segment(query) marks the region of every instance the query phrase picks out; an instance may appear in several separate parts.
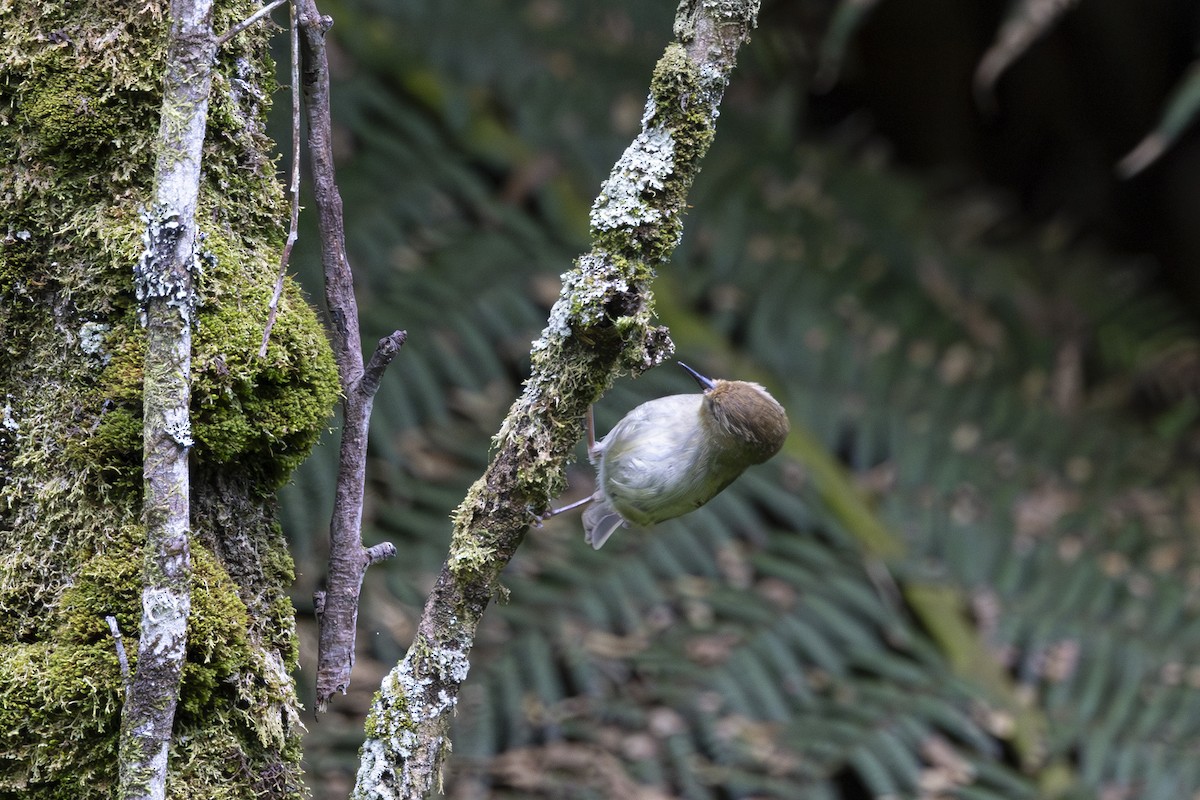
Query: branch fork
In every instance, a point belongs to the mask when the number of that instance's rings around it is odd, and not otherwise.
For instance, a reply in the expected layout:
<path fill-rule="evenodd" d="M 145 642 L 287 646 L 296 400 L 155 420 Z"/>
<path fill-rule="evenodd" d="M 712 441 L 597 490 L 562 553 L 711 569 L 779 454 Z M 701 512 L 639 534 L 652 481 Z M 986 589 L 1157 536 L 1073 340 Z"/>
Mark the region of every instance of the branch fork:
<path fill-rule="evenodd" d="M 384 372 L 407 339 L 406 332 L 398 330 L 381 339 L 364 367 L 353 278 L 346 252 L 342 203 L 335 179 L 329 100 L 329 70 L 324 38 L 333 20 L 319 13 L 314 0 L 295 0 L 303 66 L 302 82 L 315 201 L 320 232 L 325 293 L 332 343 L 344 394 L 340 462 L 330 532 L 329 571 L 325 589 L 314 595 L 319 631 L 316 701 L 317 712 L 325 711 L 332 696 L 348 689 L 353 664 L 358 607 L 363 578 L 368 567 L 396 555 L 396 548 L 388 542 L 364 549 L 361 538 L 368 431 L 373 401 Z"/>

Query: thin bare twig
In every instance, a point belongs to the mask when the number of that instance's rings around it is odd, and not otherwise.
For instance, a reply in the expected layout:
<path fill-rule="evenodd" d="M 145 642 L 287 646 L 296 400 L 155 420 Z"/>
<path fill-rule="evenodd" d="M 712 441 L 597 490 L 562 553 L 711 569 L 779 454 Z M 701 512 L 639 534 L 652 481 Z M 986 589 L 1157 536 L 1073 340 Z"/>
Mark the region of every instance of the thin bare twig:
<path fill-rule="evenodd" d="M 669 260 L 681 231 L 686 196 L 713 135 L 719 106 L 738 50 L 757 20 L 758 1 L 711 3 L 682 0 L 675 20 L 676 43 L 669 45 L 655 68 L 641 132 L 618 161 L 591 209 L 593 247 L 567 274 L 547 327 L 533 348 L 531 375 L 498 432 L 492 461 L 456 511 L 449 556 L 427 601 L 413 644 L 382 684 L 371 711 L 353 798 L 425 798 L 436 784 L 449 743 L 448 730 L 460 688 L 467 675 L 476 628 L 498 585 L 499 574 L 514 554 L 535 516 L 564 485 L 563 469 L 580 435 L 577 421 L 621 370 L 644 370 L 662 361 L 673 347 L 665 331 L 653 325 L 650 286 L 653 271 Z"/>
<path fill-rule="evenodd" d="M 114 640 L 114 647 L 117 654 L 120 673 L 126 686 L 126 691 L 128 694 L 130 682 L 129 665 L 125 649 L 121 632 L 117 621 L 115 617 L 111 615 L 106 615 L 105 619 L 109 627 L 112 636 Z"/>
<path fill-rule="evenodd" d="M 235 25 L 223 34 L 217 40 L 217 47 L 222 46 L 235 36 L 248 28 L 288 1 L 289 0 L 272 0 L 274 1 L 261 8 L 249 17 L 241 22 Z"/>
<path fill-rule="evenodd" d="M 119 754 L 119 795 L 132 800 L 164 798 L 169 745 L 185 658 L 191 595 L 189 452 L 192 444 L 190 428 L 191 332 L 196 303 L 194 274 L 200 170 L 216 41 L 211 28 L 211 0 L 172 0 L 161 117 L 154 178 L 154 206 L 146 212 L 145 251 L 134 271 L 136 293 L 144 311 L 147 334 L 143 395 L 143 518 L 146 534 L 138 659 L 122 709 Z"/>
<path fill-rule="evenodd" d="M 258 358 L 265 358 L 268 352 L 269 338 L 277 317 L 279 300 L 281 296 L 291 252 L 298 238 L 300 174 L 300 116 L 301 112 L 298 25 L 296 4 L 289 5 L 290 29 L 292 124 L 291 130 L 292 136 L 291 181 L 290 185 L 291 205 L 288 236 L 281 254 L 279 270 L 269 306 L 268 317 L 265 327 Z M 287 0 L 277 0 L 275 6 Z"/>
<path fill-rule="evenodd" d="M 368 427 L 374 398 L 383 371 L 405 342 L 405 331 L 396 331 L 381 340 L 364 371 L 352 274 L 345 249 L 342 203 L 335 179 L 329 104 L 329 73 L 324 37 L 333 20 L 320 14 L 314 0 L 298 0 L 298 17 L 303 59 L 303 87 L 308 128 L 310 161 L 321 242 L 326 301 L 332 342 L 344 393 L 339 472 L 330 530 L 329 570 L 325 590 L 314 597 L 319 625 L 316 708 L 324 712 L 333 694 L 348 689 L 352 669 L 359 598 L 364 574 L 370 565 L 395 555 L 395 548 L 387 542 L 367 549 L 362 546 L 361 529 Z"/>

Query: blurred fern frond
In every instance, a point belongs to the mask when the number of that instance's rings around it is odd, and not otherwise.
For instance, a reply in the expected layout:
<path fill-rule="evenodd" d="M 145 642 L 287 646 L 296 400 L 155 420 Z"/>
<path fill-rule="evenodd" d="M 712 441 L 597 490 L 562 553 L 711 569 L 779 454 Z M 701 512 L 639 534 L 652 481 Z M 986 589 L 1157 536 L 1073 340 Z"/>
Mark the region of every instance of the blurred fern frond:
<path fill-rule="evenodd" d="M 572 517 L 532 530 L 505 578 L 510 595 L 485 618 L 461 704 L 446 792 L 451 797 L 809 798 L 1126 796 L 1179 798 L 1200 790 L 1200 689 L 1191 666 L 1200 654 L 1200 563 L 1194 542 L 1200 494 L 1185 460 L 1187 424 L 1161 424 L 1188 404 L 1177 395 L 1149 420 L 1131 410 L 1147 364 L 1195 344 L 1194 323 L 1103 255 L 1030 242 L 998 251 L 981 245 L 954 209 L 941 209 L 921 185 L 820 146 L 746 146 L 779 120 L 763 78 L 750 66 L 696 186 L 685 240 L 659 286 L 663 314 L 685 359 L 712 374 L 763 379 L 801 427 L 853 476 L 862 505 L 903 546 L 886 563 L 865 554 L 861 533 L 836 510 L 793 445 L 696 512 L 645 533 L 622 531 L 601 552 L 588 549 Z M 337 94 L 349 149 L 341 174 L 367 335 L 405 326 L 411 338 L 379 391 L 372 431 L 370 536 L 394 540 L 403 556 L 368 578 L 370 598 L 389 596 L 401 610 L 364 605 L 363 626 L 393 633 L 368 646 L 359 663 L 396 658 L 445 552 L 449 513 L 484 466 L 489 438 L 516 390 L 562 271 L 577 251 L 590 183 L 621 149 L 623 93 L 642 85 L 666 24 L 656 10 L 610 11 L 599 23 L 621 46 L 585 47 L 594 15 L 572 4 L 539 3 L 512 17 L 487 5 L 468 14 L 412 4 L 346 11 L 344 48 L 365 72 Z M 309 461 L 281 502 L 303 566 L 333 491 L 329 448 Z M 985 658 L 1006 684 L 998 689 L 959 661 L 914 600 L 913 586 L 952 592 L 976 656 Z M 641 400 L 692 389 L 685 376 L 664 368 L 615 387 L 595 410 L 601 433 Z M 1016 753 L 1012 697 L 1036 718 L 1037 753 Z M 533 63 L 582 76 L 551 85 Z M 573 495 L 590 491 L 590 468 L 578 467 Z M 386 64 L 378 58 L 378 36 L 397 36 Z M 464 54 L 460 43 L 487 37 L 488 52 Z M 333 744 L 353 770 L 353 738 Z M 368 13 L 388 24 L 374 30 L 353 16 Z M 616 67 L 621 52 L 646 68 Z"/>

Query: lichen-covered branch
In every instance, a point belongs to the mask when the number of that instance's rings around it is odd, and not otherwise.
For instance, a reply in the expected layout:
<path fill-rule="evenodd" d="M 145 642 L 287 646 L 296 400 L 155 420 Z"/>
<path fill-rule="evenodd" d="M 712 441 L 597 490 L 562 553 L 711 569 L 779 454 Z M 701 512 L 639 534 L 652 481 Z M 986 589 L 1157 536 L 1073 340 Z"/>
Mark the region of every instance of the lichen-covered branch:
<path fill-rule="evenodd" d="M 143 571 L 142 612 L 136 669 L 127 689 L 121 720 L 119 790 L 121 798 L 161 798 L 165 795 L 167 758 L 185 658 L 191 595 L 189 451 L 193 443 L 190 424 L 191 334 L 195 311 L 196 225 L 202 147 L 205 136 L 215 39 L 212 32 L 210 0 L 173 0 L 155 171 L 155 204 L 145 215 L 144 252 L 135 269 L 136 293 L 144 311 L 147 338 L 143 393 L 143 518 L 146 534 Z"/>
<path fill-rule="evenodd" d="M 303 84 L 311 166 L 321 242 L 326 303 L 331 324 L 330 333 L 344 393 L 339 469 L 330 532 L 329 570 L 325 590 L 314 597 L 319 627 L 316 697 L 317 711 L 325 711 L 332 694 L 348 689 L 353 661 L 359 597 L 364 573 L 371 564 L 395 556 L 395 547 L 387 543 L 364 549 L 361 539 L 361 522 L 364 493 L 368 427 L 375 393 L 382 373 L 405 341 L 406 333 L 398 330 L 380 340 L 368 366 L 364 369 L 352 275 L 345 248 L 342 203 L 335 178 L 329 105 L 329 76 L 324 37 L 333 20 L 320 14 L 314 0 L 297 0 L 303 58 Z"/>
<path fill-rule="evenodd" d="M 389 673 L 371 709 L 354 798 L 423 798 L 435 787 L 449 744 L 449 727 L 479 620 L 498 587 L 498 576 L 515 552 L 533 518 L 565 487 L 564 466 L 580 436 L 582 415 L 622 371 L 641 372 L 667 358 L 673 346 L 665 329 L 654 326 L 651 282 L 656 268 L 666 263 L 680 238 L 686 196 L 713 136 L 720 103 L 739 48 L 757 21 L 758 1 L 683 0 L 676 13 L 675 37 L 655 67 L 640 133 L 617 161 L 591 211 L 592 248 L 563 277 L 563 287 L 542 336 L 533 344 L 531 377 L 501 426 L 490 465 L 456 511 L 450 553 L 424 609 L 415 639 L 404 659 Z"/>

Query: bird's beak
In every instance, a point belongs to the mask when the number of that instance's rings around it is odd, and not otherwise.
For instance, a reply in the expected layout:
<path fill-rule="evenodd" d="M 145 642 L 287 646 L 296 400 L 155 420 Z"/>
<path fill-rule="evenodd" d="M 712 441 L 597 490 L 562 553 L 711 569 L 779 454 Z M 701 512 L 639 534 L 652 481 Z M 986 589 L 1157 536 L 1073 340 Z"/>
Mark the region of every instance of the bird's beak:
<path fill-rule="evenodd" d="M 709 391 L 716 387 L 714 382 L 709 378 L 701 374 L 682 362 L 676 362 L 692 376 L 704 391 Z"/>

